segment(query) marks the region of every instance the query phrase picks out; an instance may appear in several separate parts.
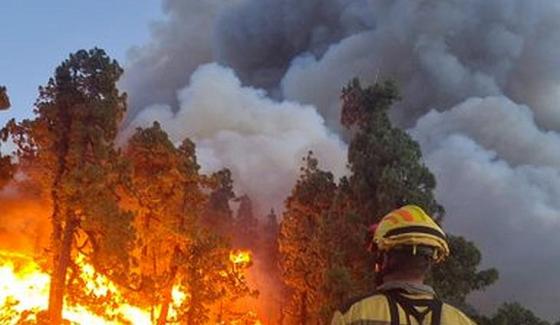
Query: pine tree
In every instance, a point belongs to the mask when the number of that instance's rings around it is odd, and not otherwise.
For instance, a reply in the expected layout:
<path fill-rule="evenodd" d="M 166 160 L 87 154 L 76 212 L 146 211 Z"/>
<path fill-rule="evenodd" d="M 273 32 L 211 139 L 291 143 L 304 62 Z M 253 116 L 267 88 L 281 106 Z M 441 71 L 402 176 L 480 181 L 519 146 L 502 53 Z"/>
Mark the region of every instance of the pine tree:
<path fill-rule="evenodd" d="M 264 253 L 262 254 L 266 259 L 265 265 L 269 266 L 269 273 L 276 272 L 278 263 L 278 248 L 277 243 L 279 235 L 279 226 L 276 214 L 273 208 L 265 218 L 265 222 L 262 228 L 262 240 L 261 240 Z"/>
<path fill-rule="evenodd" d="M 221 235 L 231 237 L 234 223 L 233 214 L 230 205 L 230 201 L 236 197 L 233 188 L 233 182 L 230 170 L 226 168 L 212 174 L 207 180 L 208 186 L 212 189 L 203 217 L 203 222 L 211 229 Z"/>
<path fill-rule="evenodd" d="M 118 130 L 118 125 L 126 109 L 126 96 L 118 91 L 116 83 L 123 71 L 116 61 L 110 59 L 104 51 L 96 48 L 88 51 L 80 50 L 73 54 L 56 69 L 54 77 L 50 79 L 46 86 L 41 88 L 34 112 L 36 118 L 18 123 L 12 120 L 7 127 L 18 149 L 18 156 L 21 161 L 32 161 L 42 182 L 50 194 L 53 206 L 51 218 L 52 228 L 51 250 L 53 257 L 49 303 L 49 317 L 52 324 L 60 324 L 68 269 L 73 263 L 73 252 L 77 246 L 75 238 L 79 234 L 86 237 L 88 245 L 95 253 L 93 258 L 96 262 L 114 266 L 115 272 L 126 268 L 129 243 L 133 234 L 130 225 L 131 216 L 119 208 L 117 190 L 122 167 L 119 152 L 114 149 L 114 140 Z M 95 258 L 102 253 L 104 258 Z M 108 271 L 114 268 L 106 267 Z"/>
<path fill-rule="evenodd" d="M 526 308 L 517 302 L 511 303 L 505 303 L 501 305 L 491 318 L 486 317 L 482 317 L 477 321 L 481 325 L 546 325 L 550 325 L 551 323 L 541 319 L 535 315 L 532 311 Z"/>
<path fill-rule="evenodd" d="M 492 268 L 480 271 L 476 270 L 481 262 L 481 253 L 473 243 L 459 236 L 449 236 L 449 245 L 451 252 L 451 256 L 444 262 L 433 269 L 432 280 L 436 292 L 448 302 L 456 306 L 466 310 L 472 309 L 467 304 L 466 299 L 468 294 L 475 290 L 481 290 L 495 282 L 498 278 L 498 274 L 497 270 Z"/>
<path fill-rule="evenodd" d="M 328 260 L 324 253 L 320 232 L 325 213 L 330 209 L 333 197 L 337 189 L 332 173 L 323 171 L 318 168 L 318 162 L 310 152 L 304 160 L 305 165 L 302 169 L 302 173 L 286 202 L 286 208 L 280 228 L 278 242 L 282 280 L 290 290 L 290 306 L 287 311 L 297 324 L 309 324 L 317 322 L 319 309 L 324 302 L 321 295 L 321 289 L 324 282 L 323 276 Z"/>
<path fill-rule="evenodd" d="M 306 167 L 286 203 L 286 210 L 281 226 L 279 242 L 283 281 L 293 290 L 292 301 L 296 301 L 298 322 L 304 324 L 314 318 L 327 323 L 334 308 L 350 297 L 363 295 L 375 289 L 373 256 L 367 252 L 367 228 L 390 211 L 406 204 L 420 205 L 439 222 L 443 218 L 444 208 L 434 199 L 435 178 L 423 163 L 420 148 L 404 131 L 392 126 L 387 113 L 399 96 L 396 86 L 390 81 L 363 89 L 358 80 L 354 80 L 342 91 L 342 110 L 341 121 L 351 135 L 348 153 L 348 164 L 351 174 L 335 184 L 330 173 L 317 169 L 317 161 L 308 157 Z M 480 254 L 474 245 L 450 236 L 452 250 L 458 254 L 437 270 L 434 276 L 435 286 L 453 298 L 463 299 L 470 291 L 484 288 L 497 279 L 497 272 L 493 269 L 477 272 L 477 267 L 480 261 Z M 320 297 L 321 305 L 314 304 Z"/>
<path fill-rule="evenodd" d="M 155 316 L 158 324 L 165 324 L 169 321 L 182 322 L 189 324 L 206 324 L 210 319 L 210 307 L 220 299 L 233 300 L 251 293 L 244 278 L 243 271 L 233 266 L 230 257 L 231 247 L 228 241 L 213 230 L 202 225 L 200 220 L 207 207 L 209 186 L 221 185 L 213 193 L 218 211 L 228 211 L 230 206 L 222 203 L 228 203 L 233 184 L 228 173 L 219 174 L 213 182 L 209 182 L 199 171 L 194 143 L 187 138 L 177 149 L 159 124 L 155 121 L 152 127 L 144 129 L 138 129 L 128 142 L 126 153 L 132 165 L 132 205 L 136 214 L 135 222 L 138 238 L 135 254 L 139 263 L 139 274 L 142 281 L 140 290 L 154 310 L 159 310 L 159 315 Z M 172 290 L 176 287 L 190 295 L 177 308 L 177 318 L 172 320 L 168 316 L 172 301 Z M 227 201 L 218 199 L 226 196 Z"/>
<path fill-rule="evenodd" d="M 342 91 L 342 109 L 341 122 L 345 127 L 354 132 L 348 150 L 348 162 L 351 172 L 349 179 L 349 185 L 353 196 L 354 208 L 358 214 L 364 217 L 366 222 L 372 223 L 395 208 L 411 203 L 421 206 L 431 215 L 439 219 L 443 216 L 443 209 L 436 201 L 432 193 L 436 185 L 435 178 L 423 163 L 419 145 L 404 131 L 393 126 L 389 119 L 388 112 L 391 107 L 399 98 L 397 87 L 391 82 L 379 83 L 364 89 L 356 78 Z"/>
<path fill-rule="evenodd" d="M 233 234 L 236 246 L 247 249 L 254 250 L 256 247 L 259 240 L 258 227 L 258 219 L 254 215 L 252 201 L 246 194 L 234 199 L 239 202 L 239 205 L 235 220 L 235 233 Z"/>
<path fill-rule="evenodd" d="M 132 190 L 135 201 L 135 227 L 138 235 L 137 256 L 144 291 L 150 295 L 150 303 L 153 311 L 156 306 L 162 306 L 157 324 L 165 324 L 171 301 L 171 292 L 177 281 L 178 268 L 177 261 L 191 241 L 187 225 L 193 223 L 196 216 L 196 205 L 183 202 L 189 199 L 184 190 L 186 171 L 181 168 L 185 166 L 182 160 L 182 156 L 177 148 L 173 144 L 157 122 L 152 127 L 145 129 L 138 129 L 129 141 L 126 152 L 132 166 Z M 185 215 L 184 205 L 189 206 L 192 212 L 190 216 Z M 194 184 L 196 190 L 198 185 L 195 179 Z"/>
<path fill-rule="evenodd" d="M 391 81 L 376 85 L 363 89 L 358 80 L 353 80 L 343 91 L 342 124 L 354 132 L 349 148 L 348 159 L 352 173 L 348 181 L 352 198 L 353 210 L 363 218 L 364 225 L 376 222 L 388 212 L 406 204 L 415 204 L 421 206 L 438 221 L 443 220 L 444 208 L 436 202 L 433 192 L 436 185 L 435 178 L 424 164 L 419 145 L 404 131 L 391 125 L 387 112 L 399 97 L 398 90 Z M 480 253 L 474 245 L 460 238 L 449 236 L 452 255 L 444 264 L 437 266 L 433 279 L 437 288 L 442 290 L 442 298 L 463 304 L 467 294 L 474 290 L 482 289 L 497 280 L 497 271 L 492 269 L 476 271 L 480 260 Z"/>

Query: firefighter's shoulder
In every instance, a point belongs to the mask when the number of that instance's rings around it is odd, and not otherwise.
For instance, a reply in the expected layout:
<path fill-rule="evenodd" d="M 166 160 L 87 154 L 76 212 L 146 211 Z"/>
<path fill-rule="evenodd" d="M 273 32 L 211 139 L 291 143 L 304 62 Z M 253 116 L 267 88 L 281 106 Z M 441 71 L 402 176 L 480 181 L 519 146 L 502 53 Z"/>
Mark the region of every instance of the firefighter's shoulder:
<path fill-rule="evenodd" d="M 476 323 L 458 309 L 449 304 L 444 303 L 442 307 L 442 311 L 441 322 L 442 325 L 448 324 L 467 325 L 476 325 Z"/>
<path fill-rule="evenodd" d="M 377 293 L 371 294 L 356 298 L 351 300 L 342 306 L 336 311 L 332 320 L 331 325 L 350 324 L 358 320 L 385 321 L 391 319 L 388 311 L 386 298 L 383 294 Z"/>

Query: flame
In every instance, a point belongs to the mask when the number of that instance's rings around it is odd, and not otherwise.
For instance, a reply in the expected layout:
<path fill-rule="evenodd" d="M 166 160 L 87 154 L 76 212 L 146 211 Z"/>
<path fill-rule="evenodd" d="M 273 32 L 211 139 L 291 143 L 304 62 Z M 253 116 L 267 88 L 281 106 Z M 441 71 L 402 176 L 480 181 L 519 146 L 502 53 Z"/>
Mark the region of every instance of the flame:
<path fill-rule="evenodd" d="M 252 260 L 252 255 L 250 251 L 244 250 L 235 250 L 231 252 L 230 253 L 229 258 L 232 263 L 237 266 L 247 266 L 251 264 Z"/>
<path fill-rule="evenodd" d="M 17 315 L 28 311 L 39 312 L 47 309 L 50 278 L 32 259 L 22 254 L 11 252 L 0 252 L 0 306 L 11 305 L 14 319 L 10 319 L 9 324 L 17 324 Z M 105 277 L 97 274 L 92 266 L 86 263 L 83 256 L 79 256 L 76 260 L 81 272 L 80 276 L 86 279 L 86 290 L 98 296 L 103 296 L 111 292 L 119 303 L 118 308 L 110 313 L 120 315 L 125 320 L 133 324 L 151 324 L 149 313 L 137 307 L 124 303 L 124 299 L 114 284 Z M 62 317 L 74 324 L 117 324 L 113 321 L 108 320 L 101 316 L 93 313 L 83 306 L 71 306 L 66 302 Z M 0 319 L 9 318 L 5 313 L 0 315 Z"/>
<path fill-rule="evenodd" d="M 0 251 L 0 324 L 19 324 L 25 316 L 26 321 L 36 321 L 37 314 L 47 309 L 48 303 L 50 276 L 30 257 L 21 253 L 6 251 Z M 127 303 L 126 299 L 115 284 L 106 277 L 98 273 L 92 265 L 87 263 L 86 258 L 82 255 L 77 255 L 75 260 L 80 272 L 79 277 L 85 281 L 85 291 L 97 297 L 110 297 L 112 302 L 110 310 L 104 311 L 104 315 L 97 315 L 91 309 L 81 305 L 72 305 L 65 301 L 63 313 L 63 318 L 73 324 L 124 324 L 145 325 L 152 324 L 150 311 Z M 190 297 L 190 293 L 183 291 L 179 286 L 174 286 L 172 290 L 172 302 L 169 312 L 169 316 L 172 320 L 177 314 L 177 309 Z M 235 267 L 246 267 L 253 261 L 250 251 L 230 251 L 230 260 Z M 243 324 L 263 325 L 258 319 L 251 322 L 244 320 Z M 256 314 L 250 315 L 256 319 Z M 242 324 L 233 322 L 230 324 Z"/>

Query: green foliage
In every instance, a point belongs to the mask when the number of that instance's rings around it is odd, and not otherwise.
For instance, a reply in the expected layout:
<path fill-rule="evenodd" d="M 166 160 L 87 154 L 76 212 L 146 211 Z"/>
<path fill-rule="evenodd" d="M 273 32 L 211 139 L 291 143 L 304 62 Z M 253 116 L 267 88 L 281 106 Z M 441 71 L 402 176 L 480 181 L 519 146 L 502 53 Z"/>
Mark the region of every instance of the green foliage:
<path fill-rule="evenodd" d="M 478 320 L 480 325 L 550 325 L 550 323 L 537 317 L 532 311 L 522 306 L 521 304 L 515 302 L 513 303 L 505 303 L 499 307 L 495 314 L 491 318 L 483 317 Z"/>
<path fill-rule="evenodd" d="M 472 242 L 466 240 L 462 237 L 453 236 L 449 236 L 449 243 L 451 254 L 449 258 L 441 264 L 435 266 L 432 275 L 433 277 L 434 287 L 440 296 L 447 301 L 459 307 L 466 305 L 466 298 L 468 294 L 474 290 L 480 290 L 494 283 L 498 278 L 498 274 L 497 270 L 493 268 L 481 271 L 476 270 L 481 260 L 481 256 L 480 252 Z"/>
<path fill-rule="evenodd" d="M 422 155 L 418 144 L 403 130 L 393 127 L 387 114 L 389 109 L 399 98 L 396 86 L 391 82 L 377 84 L 364 89 L 356 78 L 342 92 L 342 110 L 341 121 L 344 126 L 353 131 L 353 136 L 348 149 L 348 163 L 352 173 L 349 179 L 349 184 L 355 211 L 364 218 L 365 223 L 374 223 L 391 210 L 410 203 L 420 205 L 431 215 L 439 219 L 443 214 L 443 209 L 436 201 L 433 195 L 433 191 L 436 185 L 434 177 L 422 161 Z"/>
<path fill-rule="evenodd" d="M 291 290 L 291 312 L 297 322 L 303 324 L 318 320 L 326 323 L 335 308 L 350 297 L 363 295 L 375 289 L 375 275 L 373 271 L 373 256 L 367 252 L 367 227 L 381 218 L 390 211 L 406 204 L 420 205 L 440 222 L 445 210 L 436 201 L 433 192 L 436 185 L 435 178 L 424 164 L 419 146 L 405 131 L 392 126 L 388 114 L 389 109 L 399 98 L 396 86 L 390 81 L 363 89 L 358 80 L 354 80 L 343 90 L 341 122 L 352 135 L 348 151 L 348 165 L 351 173 L 336 184 L 331 173 L 318 169 L 318 161 L 309 155 L 305 160 L 306 164 L 299 179 L 286 203 L 286 209 L 281 225 L 279 241 L 280 261 L 283 281 Z M 457 237 L 451 237 L 451 247 L 456 256 L 436 270 L 434 285 L 443 291 L 444 298 L 463 303 L 466 295 L 473 290 L 482 289 L 496 280 L 498 273 L 494 270 L 476 271 L 480 260 L 480 253 L 473 244 Z"/>
<path fill-rule="evenodd" d="M 436 202 L 433 192 L 436 185 L 435 178 L 424 164 L 419 146 L 406 132 L 392 126 L 387 113 L 391 106 L 399 97 L 395 85 L 389 81 L 363 89 L 358 81 L 354 80 L 343 91 L 342 122 L 346 127 L 355 128 L 348 152 L 348 160 L 352 173 L 348 182 L 353 201 L 353 208 L 365 224 L 376 222 L 388 212 L 406 204 L 415 204 L 421 206 L 439 222 L 443 218 L 444 208 Z M 476 271 L 482 257 L 474 244 L 459 237 L 449 236 L 452 255 L 444 264 L 435 268 L 434 277 L 434 285 L 442 297 L 460 305 L 465 305 L 466 296 L 474 290 L 480 290 L 496 281 L 499 273 L 494 269 Z M 362 288 L 368 283 L 361 283 Z M 367 282 L 369 277 L 363 277 Z"/>

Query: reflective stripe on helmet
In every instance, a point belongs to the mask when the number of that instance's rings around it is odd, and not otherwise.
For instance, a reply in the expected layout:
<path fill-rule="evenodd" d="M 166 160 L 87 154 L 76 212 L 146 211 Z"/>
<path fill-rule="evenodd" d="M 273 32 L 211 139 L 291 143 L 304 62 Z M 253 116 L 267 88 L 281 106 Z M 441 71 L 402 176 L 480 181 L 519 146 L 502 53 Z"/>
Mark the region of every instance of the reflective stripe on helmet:
<path fill-rule="evenodd" d="M 447 240 L 446 236 L 436 229 L 424 226 L 406 226 L 408 227 L 397 228 L 389 230 L 383 237 L 385 238 L 393 236 L 395 236 L 407 233 L 422 233 L 432 235 L 447 241 Z"/>

